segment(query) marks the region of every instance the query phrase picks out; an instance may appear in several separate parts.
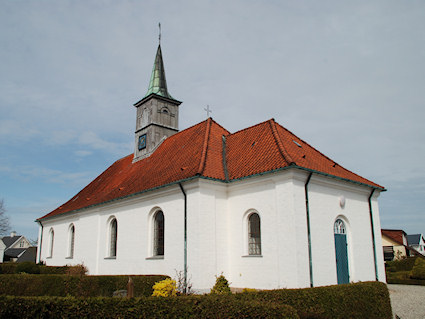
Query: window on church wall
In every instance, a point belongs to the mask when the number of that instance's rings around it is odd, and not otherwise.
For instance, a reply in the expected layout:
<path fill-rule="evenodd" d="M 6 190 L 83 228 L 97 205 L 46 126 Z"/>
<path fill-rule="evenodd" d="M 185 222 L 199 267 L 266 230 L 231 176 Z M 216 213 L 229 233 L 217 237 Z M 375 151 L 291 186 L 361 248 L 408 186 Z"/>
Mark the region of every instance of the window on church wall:
<path fill-rule="evenodd" d="M 344 222 L 340 219 L 337 219 L 334 224 L 334 234 L 346 234 L 346 230 Z"/>
<path fill-rule="evenodd" d="M 110 223 L 110 228 L 109 235 L 110 233 L 109 244 L 109 257 L 116 257 L 117 253 L 117 222 L 116 218 L 113 218 Z"/>
<path fill-rule="evenodd" d="M 49 240 L 48 244 L 49 242 L 48 251 L 48 257 L 52 257 L 53 255 L 54 238 L 54 231 L 52 227 L 49 232 Z"/>
<path fill-rule="evenodd" d="M 68 237 L 68 258 L 73 258 L 74 254 L 74 250 L 75 232 L 75 227 L 72 223 L 70 227 L 69 226 Z"/>
<path fill-rule="evenodd" d="M 153 250 L 154 256 L 163 256 L 164 254 L 164 216 L 162 211 L 159 211 L 155 214 L 154 219 L 154 241 Z"/>
<path fill-rule="evenodd" d="M 248 218 L 248 254 L 251 255 L 261 255 L 261 231 L 260 218 L 258 214 L 256 213 L 252 213 Z"/>

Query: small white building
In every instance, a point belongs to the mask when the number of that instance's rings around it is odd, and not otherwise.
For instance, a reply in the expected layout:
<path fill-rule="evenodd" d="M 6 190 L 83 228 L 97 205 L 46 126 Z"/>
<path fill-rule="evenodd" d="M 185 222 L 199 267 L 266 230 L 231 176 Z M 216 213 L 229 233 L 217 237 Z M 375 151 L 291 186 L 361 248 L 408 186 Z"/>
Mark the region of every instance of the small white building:
<path fill-rule="evenodd" d="M 165 274 L 174 277 L 177 270 L 186 273 L 195 290 L 206 291 L 213 286 L 216 276 L 223 273 L 234 288 L 259 288 L 263 289 L 309 287 L 357 281 L 385 280 L 378 204 L 377 199 L 383 187 L 351 172 L 333 161 L 271 119 L 232 134 L 210 118 L 178 133 L 178 111 L 180 102 L 171 97 L 167 89 L 161 51 L 159 46 L 148 92 L 143 99 L 135 104 L 137 111 L 135 139 L 135 152 L 117 161 L 66 203 L 39 219 L 39 259 L 48 265 L 85 264 L 91 274 Z"/>

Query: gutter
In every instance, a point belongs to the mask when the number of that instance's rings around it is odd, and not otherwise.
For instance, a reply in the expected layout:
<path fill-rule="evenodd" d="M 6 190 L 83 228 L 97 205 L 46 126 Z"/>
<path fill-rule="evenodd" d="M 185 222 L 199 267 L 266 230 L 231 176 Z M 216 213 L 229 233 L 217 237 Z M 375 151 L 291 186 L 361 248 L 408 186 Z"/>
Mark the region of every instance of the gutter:
<path fill-rule="evenodd" d="M 186 294 L 187 290 L 187 195 L 181 183 L 179 183 L 179 185 L 184 197 L 184 268 L 183 281 L 184 279 L 183 286 L 183 294 Z"/>
<path fill-rule="evenodd" d="M 370 220 L 371 225 L 372 243 L 373 253 L 374 259 L 375 277 L 376 281 L 378 281 L 378 277 L 377 260 L 376 254 L 375 235 L 374 230 L 373 213 L 371 200 L 374 193 L 376 189 L 373 189 L 368 199 L 369 208 Z"/>
<path fill-rule="evenodd" d="M 274 173 L 285 170 L 294 168 L 306 171 L 312 173 L 351 183 L 358 185 L 366 186 L 370 188 L 377 189 L 381 191 L 386 191 L 385 188 L 359 182 L 329 174 L 292 164 L 292 165 L 250 175 L 238 178 L 234 178 L 230 180 L 226 180 L 210 177 L 199 175 L 195 175 L 190 177 L 175 181 L 162 185 L 147 189 L 120 197 L 109 200 L 102 202 L 93 204 L 69 211 L 63 213 L 59 213 L 52 216 L 43 217 L 36 220 L 37 221 L 42 220 L 46 220 L 60 215 L 64 216 L 64 214 L 74 213 L 90 208 L 133 197 L 139 195 L 149 192 L 168 187 L 173 185 L 192 180 L 199 178 L 226 183 L 231 183 L 242 180 L 255 177 Z"/>
<path fill-rule="evenodd" d="M 43 232 L 43 225 L 41 221 L 40 220 L 36 220 L 36 221 L 41 227 L 41 229 L 40 242 L 39 242 L 37 254 L 38 254 L 38 261 L 40 264 L 41 260 L 41 250 L 42 246 Z"/>
<path fill-rule="evenodd" d="M 310 217 L 309 206 L 308 187 L 309 183 L 313 174 L 311 171 L 305 183 L 305 193 L 306 211 L 307 229 L 308 241 L 308 245 L 309 265 L 310 285 L 310 287 L 313 287 L 313 268 L 312 259 L 311 242 L 311 238 Z"/>

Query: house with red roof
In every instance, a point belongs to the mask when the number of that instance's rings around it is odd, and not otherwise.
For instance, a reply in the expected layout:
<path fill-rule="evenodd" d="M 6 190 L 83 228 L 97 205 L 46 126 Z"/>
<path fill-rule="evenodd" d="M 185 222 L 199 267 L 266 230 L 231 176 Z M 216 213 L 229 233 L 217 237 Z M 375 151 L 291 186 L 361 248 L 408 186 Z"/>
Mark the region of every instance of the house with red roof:
<path fill-rule="evenodd" d="M 384 187 L 354 173 L 332 160 L 272 119 L 232 133 L 211 118 L 179 132 L 178 126 L 179 102 L 168 93 L 161 50 L 159 45 L 147 94 L 136 104 L 135 153 L 119 159 L 68 201 L 36 220 L 40 224 L 38 259 L 49 265 L 84 264 L 92 275 L 120 274 L 127 275 L 150 274 L 164 274 L 175 277 L 176 271 L 182 273 L 185 285 L 190 283 L 196 291 L 205 292 L 213 286 L 216 276 L 223 273 L 234 288 L 256 288 L 261 289 L 309 287 L 360 281 L 385 280 L 379 216 L 378 197 Z"/>
<path fill-rule="evenodd" d="M 381 229 L 382 240 L 384 259 L 386 261 L 398 260 L 413 256 L 419 255 L 421 253 L 416 250 L 416 247 L 412 247 L 409 241 L 409 236 L 403 230 L 397 229 Z M 412 237 L 410 237 L 410 241 L 413 242 Z"/>

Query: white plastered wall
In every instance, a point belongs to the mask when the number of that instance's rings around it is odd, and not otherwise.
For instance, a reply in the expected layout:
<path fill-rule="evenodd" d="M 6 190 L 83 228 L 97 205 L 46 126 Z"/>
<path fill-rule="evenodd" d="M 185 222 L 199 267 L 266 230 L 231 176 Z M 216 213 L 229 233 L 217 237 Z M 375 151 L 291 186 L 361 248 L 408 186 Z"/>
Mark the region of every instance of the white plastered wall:
<path fill-rule="evenodd" d="M 242 288 L 246 287 L 265 289 L 306 287 L 310 286 L 305 194 L 304 186 L 309 173 L 296 169 L 293 169 L 228 183 L 199 179 L 183 183 L 187 196 L 187 245 L 188 277 L 195 290 L 205 293 L 214 285 L 216 275 L 224 274 L 233 287 Z M 184 271 L 184 197 L 178 184 L 136 196 L 42 221 L 43 225 L 41 258 L 47 265 L 86 264 L 90 274 L 163 274 L 175 277 L 177 271 Z M 348 245 L 350 281 L 375 280 L 368 200 L 370 188 L 321 176 L 313 175 L 309 185 L 309 198 L 312 250 L 313 286 L 333 284 L 337 283 L 333 225 L 338 216 L 343 219 L 348 229 Z M 261 256 L 247 256 L 247 234 L 246 214 L 256 211 L 261 219 Z M 165 245 L 164 258 L 152 258 L 152 216 L 157 209 L 163 210 L 165 222 Z M 377 191 L 372 200 L 375 229 L 375 237 L 379 279 L 385 282 L 385 275 L 381 245 Z M 108 222 L 112 216 L 117 219 L 118 229 L 117 258 L 108 258 Z M 71 223 L 75 226 L 74 255 L 72 259 L 66 258 L 68 253 L 68 230 Z M 50 227 L 55 233 L 53 258 L 47 258 Z M 341 196 L 345 197 L 345 207 L 340 206 Z"/>

